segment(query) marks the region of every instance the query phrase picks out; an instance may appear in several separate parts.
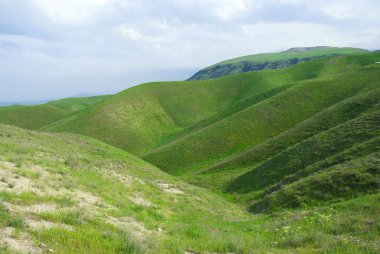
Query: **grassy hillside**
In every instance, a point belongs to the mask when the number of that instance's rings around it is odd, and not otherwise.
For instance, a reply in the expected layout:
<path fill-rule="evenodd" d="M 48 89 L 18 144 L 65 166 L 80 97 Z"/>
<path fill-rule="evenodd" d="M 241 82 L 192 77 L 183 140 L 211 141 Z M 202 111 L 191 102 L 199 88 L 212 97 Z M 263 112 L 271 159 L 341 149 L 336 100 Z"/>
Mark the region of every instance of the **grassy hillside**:
<path fill-rule="evenodd" d="M 201 80 L 215 78 L 238 73 L 268 69 L 276 69 L 283 68 L 303 62 L 326 56 L 335 55 L 360 54 L 368 52 L 367 50 L 352 48 L 321 47 L 320 47 L 312 47 L 308 48 L 292 48 L 286 51 L 275 53 L 266 53 L 247 56 L 240 57 L 224 61 L 201 70 L 188 80 Z"/>
<path fill-rule="evenodd" d="M 28 131 L 0 124 L 0 253 L 9 253 L 157 253 L 317 253 L 349 253 L 378 253 L 379 227 L 379 194 L 355 195 L 354 199 L 313 209 L 285 211 L 269 215 L 252 215 L 206 190 L 187 184 L 164 173 L 153 166 L 127 153 L 92 139 L 69 134 L 56 134 Z M 365 121 L 376 121 L 377 112 L 368 115 Z"/>
<path fill-rule="evenodd" d="M 52 101 L 48 103 L 39 105 L 31 106 L 12 106 L 0 107 L 0 123 L 13 125 L 29 129 L 37 129 L 41 127 L 51 123 L 62 119 L 74 113 L 78 112 L 98 103 L 112 96 L 104 95 L 106 96 L 101 96 L 77 98 L 69 98 L 60 100 Z"/>
<path fill-rule="evenodd" d="M 366 112 L 380 108 L 380 89 L 374 90 L 350 97 L 325 109 L 319 113 L 276 136 L 267 140 L 264 142 L 218 163 L 207 169 L 192 173 L 186 176 L 187 180 L 203 186 L 208 186 L 214 189 L 220 190 L 225 188 L 230 181 L 242 174 L 251 170 L 264 161 L 272 157 L 291 146 L 296 144 L 319 133 L 327 130 L 352 119 Z"/>
<path fill-rule="evenodd" d="M 333 56 L 315 59 L 286 68 L 245 73 L 198 81 L 149 83 L 128 89 L 114 96 L 60 100 L 37 106 L 0 108 L 0 121 L 11 125 L 0 125 L 0 253 L 232 253 L 379 253 L 380 219 L 380 67 L 380 53 L 366 53 L 359 55 Z M 330 48 L 293 49 L 287 53 L 314 57 L 314 51 L 335 50 Z M 24 130 L 12 125 L 16 125 L 40 131 Z M 268 60 L 279 55 L 261 55 Z M 345 49 L 347 54 L 355 53 L 355 49 Z"/>
<path fill-rule="evenodd" d="M 82 113 L 44 127 L 43 130 L 56 131 L 65 131 L 77 133 L 93 137 L 128 151 L 139 156 L 149 153 L 154 149 L 158 149 L 168 143 L 230 116 L 254 104 L 258 104 L 262 101 L 292 87 L 296 82 L 318 77 L 328 77 L 334 74 L 359 69 L 362 65 L 373 64 L 376 58 L 376 54 L 368 54 L 358 57 L 337 57 L 317 60 L 295 66 L 290 68 L 247 73 L 219 78 L 213 80 L 182 82 L 170 82 L 150 83 L 131 88 L 89 109 Z"/>
<path fill-rule="evenodd" d="M 278 190 L 283 191 L 290 185 L 293 189 L 298 184 L 297 181 L 305 182 L 307 178 L 318 179 L 321 183 L 309 184 L 307 188 L 311 189 L 315 188 L 314 195 L 322 195 L 319 199 L 315 198 L 319 202 L 330 199 L 337 199 L 344 195 L 356 195 L 360 192 L 354 190 L 362 185 L 361 181 L 365 182 L 361 191 L 369 192 L 378 190 L 380 187 L 380 179 L 378 173 L 380 168 L 379 159 L 379 142 L 380 134 L 379 130 L 380 122 L 380 111 L 368 113 L 304 140 L 275 155 L 250 171 L 236 178 L 229 186 L 228 191 L 241 193 L 258 192 L 265 190 L 269 190 L 265 195 L 272 194 Z M 329 174 L 336 173 L 333 169 L 337 170 L 343 174 L 349 172 L 357 175 L 348 176 L 346 180 L 342 175 L 336 179 L 320 179 L 320 174 L 326 178 L 331 177 Z M 306 198 L 305 203 L 313 201 L 312 195 L 305 190 L 300 193 L 299 199 L 302 195 Z M 290 206 L 294 205 L 302 205 L 305 200 L 298 200 L 299 204 L 294 204 L 294 202 L 286 202 L 283 198 L 280 202 L 284 205 Z M 323 188 L 323 192 L 319 193 L 315 190 L 322 187 L 319 185 L 326 185 L 327 188 Z M 352 194 L 350 192 L 351 188 L 354 189 Z M 330 184 L 334 186 L 327 186 Z"/>
<path fill-rule="evenodd" d="M 294 78 L 285 72 L 275 76 L 268 72 L 254 75 L 246 75 L 222 78 L 217 80 L 186 82 L 171 82 L 149 83 L 128 89 L 110 99 L 91 108 L 83 113 L 45 127 L 44 130 L 55 131 L 68 131 L 91 136 L 126 150 L 137 155 L 141 155 L 175 138 L 177 134 L 186 128 L 206 118 L 211 117 L 222 110 L 254 96 L 258 96 L 265 91 L 275 88 L 287 83 Z"/>
<path fill-rule="evenodd" d="M 369 67 L 360 68 L 336 75 L 330 75 L 314 79 L 299 82 L 278 94 L 256 104 L 251 105 L 234 114 L 158 148 L 147 154 L 143 158 L 156 165 L 162 169 L 173 174 L 180 175 L 197 170 L 207 169 L 231 156 L 235 156 L 276 136 L 310 118 L 321 111 L 350 97 L 372 90 L 378 89 L 380 77 L 380 68 L 373 65 Z"/>
<path fill-rule="evenodd" d="M 0 155 L 1 178 L 0 187 L 0 243 L 14 250 L 26 248 L 36 252 L 52 249 L 57 253 L 124 253 L 166 250 L 171 253 L 187 249 L 201 249 L 213 251 L 241 248 L 252 248 L 245 235 L 244 245 L 232 236 L 223 232 L 219 227 L 235 228 L 239 231 L 240 224 L 231 220 L 244 221 L 252 219 L 249 215 L 218 197 L 207 192 L 179 181 L 137 158 L 122 151 L 88 138 L 72 135 L 39 133 L 22 130 L 14 127 L 0 125 Z M 214 239 L 207 240 L 209 230 L 215 231 Z M 220 224 L 215 222 L 224 217 Z M 198 239 L 203 239 L 201 244 Z"/>

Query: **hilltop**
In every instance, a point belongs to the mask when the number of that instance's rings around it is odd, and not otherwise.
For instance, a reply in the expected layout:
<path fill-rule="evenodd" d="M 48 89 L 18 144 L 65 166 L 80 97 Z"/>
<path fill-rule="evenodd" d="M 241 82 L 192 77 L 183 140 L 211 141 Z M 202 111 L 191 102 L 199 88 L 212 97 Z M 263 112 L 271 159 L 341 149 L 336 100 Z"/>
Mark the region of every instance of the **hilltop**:
<path fill-rule="evenodd" d="M 9 124 L 29 129 L 37 129 L 76 113 L 111 97 L 110 95 L 104 95 L 100 96 L 87 97 L 75 98 L 69 98 L 53 101 L 38 105 L 29 106 L 23 105 L 24 106 L 19 105 L 0 107 L 0 123 Z"/>
<path fill-rule="evenodd" d="M 240 57 L 220 62 L 211 66 L 201 70 L 192 76 L 189 80 L 201 80 L 214 78 L 239 73 L 262 70 L 269 69 L 276 69 L 288 67 L 300 63 L 323 57 L 334 55 L 360 54 L 368 52 L 367 50 L 355 48 L 342 48 L 322 46 L 315 47 L 303 47 L 291 48 L 285 51 L 277 53 L 265 53 Z"/>
<path fill-rule="evenodd" d="M 378 253 L 379 228 L 375 222 L 379 220 L 380 188 L 380 64 L 380 52 L 321 57 L 285 68 L 242 73 L 205 80 L 148 83 L 133 87 L 113 96 L 67 99 L 36 106 L 0 107 L 0 122 L 11 125 L 0 125 L 0 248 L 0 252 L 45 253 L 50 249 L 57 253 L 249 253 L 316 253 Z M 308 53 L 314 49 L 292 48 L 291 52 Z M 12 125 L 20 126 L 31 130 L 20 129 Z"/>
<path fill-rule="evenodd" d="M 46 126 L 42 129 L 52 131 L 68 131 L 91 136 L 131 152 L 167 172 L 194 184 L 209 188 L 249 207 L 263 196 L 259 195 L 282 183 L 283 177 L 290 177 L 308 165 L 297 166 L 290 172 L 282 173 L 276 180 L 270 175 L 265 177 L 275 180 L 266 185 L 255 187 L 255 180 L 263 176 L 251 174 L 265 161 L 323 132 L 331 130 L 378 108 L 379 98 L 378 82 L 380 78 L 379 66 L 374 63 L 380 58 L 377 53 L 367 53 L 362 55 L 342 56 L 334 56 L 318 59 L 283 69 L 262 71 L 246 73 L 202 81 L 148 83 L 127 90 L 81 113 Z M 326 161 L 335 154 L 345 151 L 348 147 L 344 146 L 337 150 L 318 157 L 318 162 Z M 354 146 L 368 140 L 354 140 L 346 145 Z M 297 154 L 293 154 L 293 160 L 301 160 Z M 333 146 L 340 146 L 337 139 Z M 376 179 L 376 175 L 371 175 L 371 179 Z M 293 206 L 305 205 L 301 202 Z M 331 198 L 325 202 L 332 202 Z M 324 166 L 324 170 L 330 167 Z M 346 132 L 350 133 L 349 127 Z"/>

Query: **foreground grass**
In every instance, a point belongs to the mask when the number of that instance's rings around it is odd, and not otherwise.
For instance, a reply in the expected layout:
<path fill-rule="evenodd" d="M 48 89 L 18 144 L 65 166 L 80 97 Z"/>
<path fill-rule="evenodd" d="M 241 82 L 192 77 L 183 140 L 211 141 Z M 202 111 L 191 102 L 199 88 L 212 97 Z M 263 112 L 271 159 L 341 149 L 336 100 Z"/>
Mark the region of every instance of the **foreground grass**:
<path fill-rule="evenodd" d="M 317 209 L 293 210 L 286 210 L 271 214 L 253 215 L 245 212 L 243 208 L 227 202 L 223 199 L 207 190 L 189 185 L 170 176 L 141 160 L 124 152 L 94 140 L 73 135 L 39 133 L 26 131 L 8 126 L 0 126 L 2 135 L 0 139 L 0 163 L 2 178 L 0 197 L 0 234 L 5 234 L 7 228 L 13 228 L 13 233 L 5 237 L 21 243 L 28 243 L 29 247 L 42 252 L 52 250 L 56 253 L 183 253 L 187 251 L 197 252 L 240 253 L 375 253 L 379 251 L 377 243 L 379 238 L 379 194 L 364 195 L 349 201 L 321 207 Z M 51 225 L 46 228 L 36 228 L 31 221 Z M 2 246 L 10 251 L 15 251 L 6 243 L 0 241 Z"/>

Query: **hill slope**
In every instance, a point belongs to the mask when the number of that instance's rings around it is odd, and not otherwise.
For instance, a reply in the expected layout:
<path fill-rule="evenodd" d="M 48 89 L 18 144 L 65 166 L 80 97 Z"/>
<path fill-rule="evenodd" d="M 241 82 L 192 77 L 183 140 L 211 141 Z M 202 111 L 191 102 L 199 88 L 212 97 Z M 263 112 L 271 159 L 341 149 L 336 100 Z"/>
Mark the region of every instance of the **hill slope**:
<path fill-rule="evenodd" d="M 127 253 L 165 250 L 170 254 L 187 249 L 217 251 L 254 248 L 247 240 L 249 235 L 242 236 L 245 242 L 243 245 L 228 233 L 224 233 L 221 228 L 235 228 L 239 233 L 241 225 L 231 220 L 247 221 L 253 218 L 237 207 L 206 191 L 181 182 L 143 161 L 120 150 L 91 139 L 74 135 L 41 133 L 22 130 L 15 127 L 0 125 L 0 246 L 6 246 L 11 251 L 39 253 L 52 249 L 56 253 Z M 206 241 L 210 236 L 207 232 L 214 231 L 214 240 Z M 224 217 L 222 224 L 215 223 Z"/>
<path fill-rule="evenodd" d="M 90 136 L 124 149 L 136 155 L 141 156 L 168 143 L 236 113 L 241 110 L 292 87 L 296 82 L 318 77 L 326 76 L 359 68 L 363 65 L 373 63 L 375 57 L 374 54 L 367 54 L 360 57 L 341 57 L 321 59 L 284 69 L 254 72 L 224 77 L 212 80 L 184 82 L 171 82 L 149 83 L 128 89 L 110 99 L 90 108 L 84 112 L 42 128 L 51 131 L 67 131 Z"/>
<path fill-rule="evenodd" d="M 81 137 L 77 135 L 42 133 L 24 130 L 0 124 L 0 253 L 44 253 L 48 252 L 63 253 L 223 253 L 231 252 L 238 253 L 314 253 L 316 248 L 322 252 L 337 253 L 378 253 L 379 229 L 370 221 L 379 221 L 380 195 L 376 194 L 363 196 L 344 202 L 311 210 L 284 212 L 269 216 L 264 215 L 254 216 L 248 214 L 239 207 L 229 203 L 206 190 L 189 185 L 166 174 L 149 164 L 125 152 L 89 138 Z"/>
<path fill-rule="evenodd" d="M 272 75 L 272 73 L 258 73 L 254 75 L 233 76 L 214 80 L 187 82 L 164 82 L 143 84 L 126 90 L 110 99 L 99 104 L 82 113 L 45 127 L 44 130 L 55 131 L 67 131 L 91 136 L 126 150 L 136 155 L 141 155 L 148 152 L 164 143 L 177 138 L 176 134 L 204 119 L 213 116 L 220 111 L 268 90 L 273 89 L 290 82 L 293 78 L 288 73 L 284 72 L 278 75 Z"/>
<path fill-rule="evenodd" d="M 262 212 L 279 209 L 334 202 L 334 198 L 316 197 L 314 201 L 306 202 L 298 195 L 300 201 L 291 203 L 288 207 L 269 200 L 282 191 L 279 186 L 297 187 L 301 178 L 284 183 L 284 178 L 292 178 L 296 172 L 301 172 L 310 165 L 290 165 L 293 171 L 285 174 L 274 165 L 287 165 L 288 160 L 295 161 L 313 161 L 302 157 L 295 152 L 278 162 L 275 157 L 309 139 L 338 128 L 355 137 L 344 124 L 379 109 L 380 93 L 379 87 L 380 75 L 380 66 L 374 63 L 380 58 L 378 52 L 352 56 L 337 56 L 315 60 L 288 68 L 239 74 L 206 81 L 150 83 L 129 89 L 104 102 L 97 105 L 82 113 L 45 127 L 46 130 L 76 132 L 100 139 L 135 153 L 165 171 L 178 176 L 191 183 L 212 189 L 227 197 L 251 207 L 252 211 Z M 370 180 L 362 185 L 369 187 L 368 192 L 375 192 L 379 189 L 376 175 L 366 172 L 368 163 L 378 154 L 365 153 L 361 158 L 353 158 L 351 162 L 365 170 L 356 172 L 359 178 L 366 174 Z M 370 140 L 352 139 L 351 143 L 345 144 L 353 147 L 370 144 L 368 151 L 377 152 Z M 333 166 L 320 167 L 321 174 L 309 179 L 321 179 L 323 174 L 338 174 Z M 342 200 L 365 194 L 355 184 L 351 183 L 352 195 L 341 196 Z M 366 123 L 361 133 L 371 133 L 375 131 Z M 319 155 L 319 161 L 328 160 L 333 153 Z M 331 147 L 341 146 L 340 141 L 332 139 Z M 258 185 L 258 181 L 262 184 L 268 179 L 273 180 L 266 185 Z M 265 175 L 269 169 L 275 170 L 273 174 Z M 269 167 L 261 163 L 274 162 Z M 376 121 L 372 128 L 379 128 Z M 330 138 L 340 136 L 334 133 Z M 310 175 L 302 175 L 306 180 Z M 342 194 L 336 193 L 337 198 Z"/>
<path fill-rule="evenodd" d="M 287 89 L 258 103 L 250 105 L 242 110 L 178 139 L 156 149 L 142 157 L 164 170 L 173 174 L 181 175 L 210 167 L 222 161 L 231 156 L 235 156 L 274 137 L 306 120 L 325 109 L 350 97 L 372 90 L 378 89 L 380 77 L 379 68 L 372 63 L 371 67 L 363 67 L 334 75 L 322 76 L 318 78 L 295 83 Z M 306 63 L 293 67 L 297 69 L 310 64 Z M 360 59 L 355 56 L 351 59 Z M 380 99 L 375 96 L 375 101 Z"/>
<path fill-rule="evenodd" d="M 37 129 L 41 127 L 51 123 L 62 119 L 72 114 L 80 111 L 98 103 L 112 96 L 104 95 L 104 96 L 100 96 L 76 98 L 70 98 L 59 100 L 49 102 L 44 104 L 32 106 L 12 106 L 0 107 L 0 123 L 13 125 L 29 129 Z"/>
<path fill-rule="evenodd" d="M 261 164 L 273 159 L 277 155 L 304 141 L 359 117 L 364 114 L 379 109 L 380 94 L 379 85 L 380 75 L 378 61 L 380 57 L 379 53 L 367 53 L 362 55 L 329 57 L 318 59 L 287 68 L 246 73 L 202 81 L 149 83 L 128 89 L 117 95 L 69 117 L 43 127 L 44 130 L 70 132 L 87 135 L 104 141 L 138 155 L 162 169 L 187 181 L 226 194 L 247 206 L 259 200 L 260 194 L 281 183 L 281 179 L 289 175 L 283 175 L 267 186 L 256 187 L 250 172 L 256 170 Z M 295 153 L 292 159 L 297 160 L 299 156 Z M 302 170 L 298 166 L 294 166 L 294 170 Z M 328 158 L 321 156 L 321 160 Z M 339 145 L 334 143 L 330 146 Z"/>
<path fill-rule="evenodd" d="M 309 61 L 318 58 L 331 55 L 335 55 L 358 54 L 368 52 L 367 50 L 352 48 L 321 47 L 309 47 L 307 48 L 294 48 L 278 53 L 267 53 L 240 57 L 224 61 L 201 70 L 191 77 L 189 80 L 201 80 L 214 78 L 238 73 L 268 69 L 276 69 L 283 68 L 303 62 Z"/>

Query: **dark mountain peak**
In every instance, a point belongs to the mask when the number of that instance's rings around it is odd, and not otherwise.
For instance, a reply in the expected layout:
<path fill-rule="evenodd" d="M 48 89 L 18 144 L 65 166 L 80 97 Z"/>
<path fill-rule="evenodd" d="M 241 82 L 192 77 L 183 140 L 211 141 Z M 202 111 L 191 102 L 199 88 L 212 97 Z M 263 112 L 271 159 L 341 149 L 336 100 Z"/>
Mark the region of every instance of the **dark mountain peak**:
<path fill-rule="evenodd" d="M 323 49 L 332 48 L 328 46 L 316 46 L 314 47 L 294 47 L 287 50 L 284 52 L 303 52 L 319 49 Z"/>

